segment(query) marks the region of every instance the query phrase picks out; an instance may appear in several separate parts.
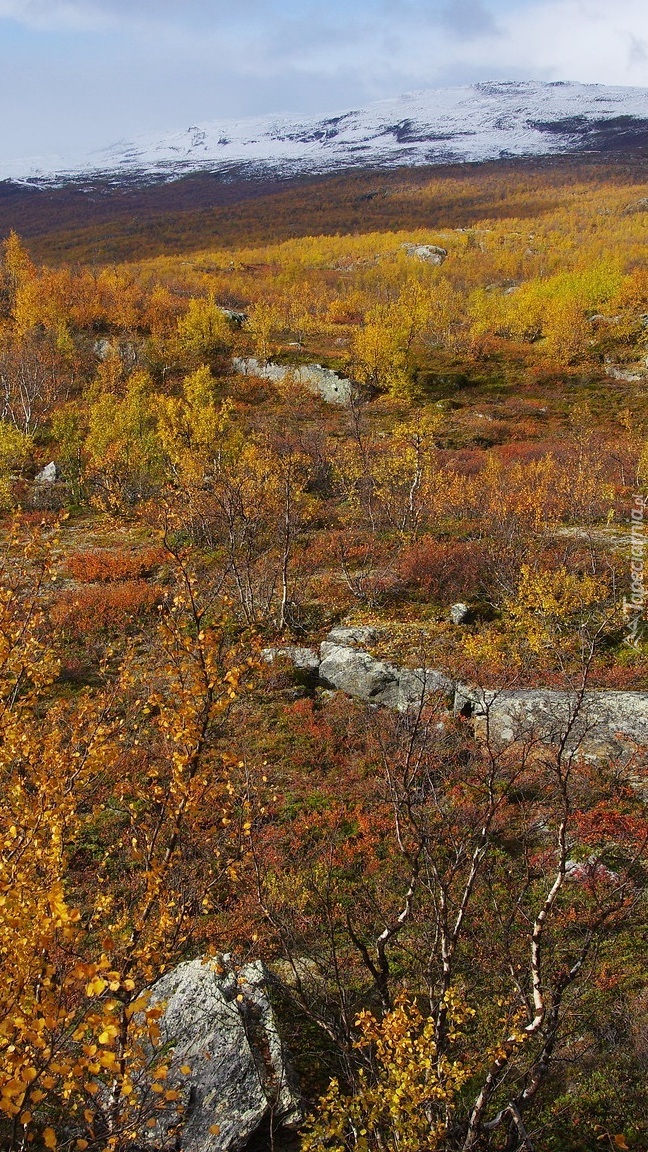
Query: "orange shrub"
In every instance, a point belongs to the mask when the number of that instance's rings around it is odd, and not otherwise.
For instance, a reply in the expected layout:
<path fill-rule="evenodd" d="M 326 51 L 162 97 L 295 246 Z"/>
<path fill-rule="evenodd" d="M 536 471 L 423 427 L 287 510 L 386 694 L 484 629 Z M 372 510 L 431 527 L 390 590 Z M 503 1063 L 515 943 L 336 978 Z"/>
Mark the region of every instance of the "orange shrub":
<path fill-rule="evenodd" d="M 142 621 L 153 612 L 161 601 L 163 593 L 159 586 L 141 581 L 125 581 L 112 587 L 91 584 L 83 589 L 61 593 L 54 604 L 51 615 L 52 623 L 71 637 L 80 639 L 105 633 L 127 632 L 134 624 Z"/>
<path fill-rule="evenodd" d="M 66 569 L 68 575 L 80 583 L 133 581 L 151 575 L 153 571 L 164 563 L 167 558 L 166 554 L 162 548 L 151 547 L 142 551 L 128 552 L 104 550 L 84 551 L 72 554 L 67 560 Z"/>
<path fill-rule="evenodd" d="M 487 563 L 483 548 L 478 542 L 438 541 L 430 537 L 425 537 L 405 550 L 399 561 L 399 575 L 406 586 L 420 589 L 425 598 L 444 604 L 459 600 L 469 600 L 478 593 L 487 575 Z"/>

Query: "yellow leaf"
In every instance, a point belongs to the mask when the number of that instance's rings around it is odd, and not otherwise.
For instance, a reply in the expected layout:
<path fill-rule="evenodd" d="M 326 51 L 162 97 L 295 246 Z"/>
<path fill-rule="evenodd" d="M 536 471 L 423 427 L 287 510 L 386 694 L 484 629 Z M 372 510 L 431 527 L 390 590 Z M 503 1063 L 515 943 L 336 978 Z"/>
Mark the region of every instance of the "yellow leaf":
<path fill-rule="evenodd" d="M 181 1066 L 180 1071 L 183 1075 L 189 1075 L 191 1072 L 191 1068 L 189 1065 L 185 1064 Z"/>
<path fill-rule="evenodd" d="M 628 1144 L 626 1142 L 624 1134 L 617 1134 L 613 1136 L 613 1140 L 615 1147 L 628 1152 L 629 1148 Z"/>
<path fill-rule="evenodd" d="M 96 977 L 91 981 L 90 981 L 86 987 L 86 993 L 89 998 L 101 994 L 107 986 L 107 982 L 101 977 Z"/>
<path fill-rule="evenodd" d="M 212 1124 L 209 1128 L 209 1133 L 213 1135 L 220 1135 L 220 1126 L 217 1124 Z"/>
<path fill-rule="evenodd" d="M 57 1139 L 54 1131 L 50 1126 L 43 1131 L 43 1140 L 46 1147 L 52 1149 L 57 1146 Z"/>

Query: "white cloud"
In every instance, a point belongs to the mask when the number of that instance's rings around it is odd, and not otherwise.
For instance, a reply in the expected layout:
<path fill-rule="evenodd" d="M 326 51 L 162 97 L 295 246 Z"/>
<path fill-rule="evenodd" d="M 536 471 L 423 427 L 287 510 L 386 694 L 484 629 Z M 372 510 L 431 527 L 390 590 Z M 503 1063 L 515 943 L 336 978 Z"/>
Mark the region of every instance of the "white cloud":
<path fill-rule="evenodd" d="M 310 0 L 153 0 L 0 0 L 0 15 L 37 29 L 126 30 L 137 39 L 144 60 L 154 60 L 157 51 L 175 50 L 180 57 L 204 60 L 212 53 L 215 65 L 223 58 L 230 69 L 234 63 L 243 75 L 276 75 L 279 84 L 287 66 L 301 75 L 309 70 L 324 78 L 354 67 L 371 90 L 397 76 L 413 86 L 490 77 L 546 77 L 607 83 L 648 84 L 648 6 L 641 0 L 537 0 L 466 0 L 349 0 L 341 7 L 341 0 L 322 5 Z"/>
<path fill-rule="evenodd" d="M 648 84 L 648 70 L 643 50 L 648 39 L 648 12 L 644 0 L 619 0 L 613 5 L 592 0 L 543 0 L 527 7 L 517 9 L 500 22 L 502 35 L 487 44 L 493 63 L 501 69 L 515 63 L 531 76 L 546 77 L 612 84 Z M 461 51 L 468 62 L 475 59 L 467 45 Z"/>

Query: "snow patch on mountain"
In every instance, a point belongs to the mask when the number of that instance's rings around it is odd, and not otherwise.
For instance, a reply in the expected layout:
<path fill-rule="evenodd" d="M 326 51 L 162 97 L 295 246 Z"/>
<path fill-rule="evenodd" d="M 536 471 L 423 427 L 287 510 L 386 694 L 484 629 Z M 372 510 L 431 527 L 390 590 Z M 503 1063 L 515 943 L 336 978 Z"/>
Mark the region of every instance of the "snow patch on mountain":
<path fill-rule="evenodd" d="M 39 183 L 105 177 L 118 183 L 136 178 L 165 179 L 200 171 L 242 175 L 323 173 L 351 167 L 422 165 L 556 154 L 648 142 L 648 89 L 573 83 L 505 82 L 416 92 L 371 104 L 367 108 L 325 117 L 269 116 L 253 119 L 213 121 L 167 136 L 148 135 L 117 144 L 82 160 L 66 161 L 54 158 L 14 162 L 0 167 L 0 178 Z"/>

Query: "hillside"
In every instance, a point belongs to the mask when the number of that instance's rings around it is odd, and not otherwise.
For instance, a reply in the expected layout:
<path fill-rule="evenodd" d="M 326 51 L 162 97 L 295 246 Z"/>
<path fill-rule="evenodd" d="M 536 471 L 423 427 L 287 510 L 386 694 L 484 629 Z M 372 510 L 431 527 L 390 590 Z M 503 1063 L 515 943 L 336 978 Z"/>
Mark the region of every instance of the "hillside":
<path fill-rule="evenodd" d="M 306 178 L 228 180 L 209 174 L 189 176 L 173 181 L 115 188 L 100 182 L 85 190 L 72 186 L 50 189 L 0 185 L 0 230 L 5 234 L 14 229 L 23 237 L 35 259 L 54 265 L 69 262 L 99 265 L 224 246 L 231 248 L 308 236 L 364 233 L 430 227 L 468 228 L 488 219 L 532 218 L 572 202 L 574 185 L 593 191 L 617 187 L 620 192 L 644 181 L 648 160 L 620 155 L 613 162 L 607 157 L 579 159 L 571 157 L 411 169 L 355 171 L 341 175 Z M 634 192 L 625 195 L 629 204 Z"/>
<path fill-rule="evenodd" d="M 183 132 L 118 143 L 81 161 L 18 161 L 4 168 L 3 176 L 40 183 L 83 182 L 100 176 L 114 184 L 172 178 L 197 172 L 215 172 L 230 178 L 307 175 L 364 167 L 385 168 L 459 162 L 478 162 L 509 157 L 540 156 L 564 153 L 625 151 L 645 147 L 648 137 L 648 89 L 566 83 L 510 82 L 486 82 L 467 87 L 424 90 L 326 117 L 267 116 L 254 120 L 212 122 L 190 127 Z"/>
<path fill-rule="evenodd" d="M 386 1152 L 581 1152 L 646 1149 L 648 648 L 643 571 L 648 470 L 648 175 L 642 157 L 544 158 L 229 183 L 210 173 L 146 187 L 5 189 L 3 220 L 25 225 L 3 241 L 0 289 L 0 1144 L 10 1152 L 41 1148 L 66 1152 L 163 1152 L 181 1142 L 188 1152 Z"/>

